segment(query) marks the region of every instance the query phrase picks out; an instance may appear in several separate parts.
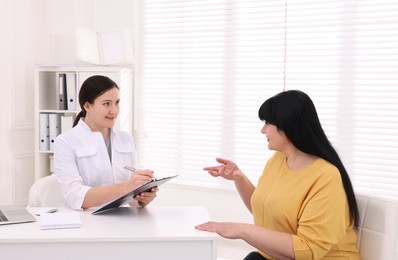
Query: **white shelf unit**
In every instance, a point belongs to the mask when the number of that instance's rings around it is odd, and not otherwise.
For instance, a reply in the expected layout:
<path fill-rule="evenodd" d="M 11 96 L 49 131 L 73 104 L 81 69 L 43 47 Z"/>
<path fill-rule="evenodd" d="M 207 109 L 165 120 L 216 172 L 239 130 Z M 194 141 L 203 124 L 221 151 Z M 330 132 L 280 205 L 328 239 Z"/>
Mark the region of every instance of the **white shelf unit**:
<path fill-rule="evenodd" d="M 81 110 L 78 100 L 78 96 L 81 85 L 88 77 L 95 75 L 102 75 L 107 76 L 113 80 L 119 87 L 121 101 L 120 110 L 116 127 L 120 128 L 132 134 L 133 114 L 132 109 L 133 105 L 132 88 L 133 81 L 131 69 L 126 68 L 101 66 L 89 67 L 60 66 L 36 66 L 34 71 L 35 119 L 35 181 L 50 174 L 51 162 L 50 158 L 53 154 L 53 151 L 48 149 L 44 150 L 40 150 L 40 114 L 58 114 L 61 116 L 72 116 L 73 120 Z M 71 110 L 59 109 L 59 74 L 74 74 L 76 98 L 75 96 L 76 109 Z"/>

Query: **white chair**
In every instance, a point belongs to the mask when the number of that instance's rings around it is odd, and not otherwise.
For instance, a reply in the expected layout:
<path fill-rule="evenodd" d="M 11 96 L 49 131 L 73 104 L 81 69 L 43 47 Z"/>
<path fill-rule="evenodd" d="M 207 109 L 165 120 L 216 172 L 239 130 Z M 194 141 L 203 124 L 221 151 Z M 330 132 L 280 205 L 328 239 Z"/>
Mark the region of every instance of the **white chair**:
<path fill-rule="evenodd" d="M 31 187 L 29 193 L 29 198 L 28 205 L 32 207 L 57 207 L 62 205 L 62 193 L 58 182 L 54 174 L 47 176 L 42 178 L 36 181 Z"/>
<path fill-rule="evenodd" d="M 398 200 L 371 195 L 357 193 L 356 196 L 359 210 L 360 220 L 357 245 L 361 256 L 361 260 L 397 260 L 398 258 L 397 250 L 398 240 Z"/>

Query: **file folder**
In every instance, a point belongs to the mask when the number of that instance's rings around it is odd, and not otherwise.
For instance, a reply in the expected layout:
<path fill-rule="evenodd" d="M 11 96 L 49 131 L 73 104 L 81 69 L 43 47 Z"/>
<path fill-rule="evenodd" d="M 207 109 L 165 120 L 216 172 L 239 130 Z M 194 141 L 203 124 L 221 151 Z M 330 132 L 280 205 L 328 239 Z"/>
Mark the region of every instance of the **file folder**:
<path fill-rule="evenodd" d="M 55 139 L 61 132 L 61 127 L 60 123 L 61 119 L 61 115 L 59 114 L 49 114 L 49 137 L 50 141 L 49 144 L 49 148 L 52 152 L 53 151 Z"/>
<path fill-rule="evenodd" d="M 39 150 L 44 151 L 48 151 L 49 149 L 49 115 L 44 113 L 39 115 Z"/>
<path fill-rule="evenodd" d="M 61 110 L 65 110 L 67 109 L 66 92 L 66 75 L 65 73 L 62 73 L 58 74 L 58 89 L 57 93 L 58 97 L 58 105 L 59 103 L 58 109 Z"/>
<path fill-rule="evenodd" d="M 63 133 L 68 130 L 72 128 L 74 119 L 73 116 L 61 116 L 61 133 Z"/>
<path fill-rule="evenodd" d="M 66 91 L 67 105 L 67 109 L 71 111 L 75 111 L 76 109 L 76 74 L 74 73 L 67 73 L 66 76 Z"/>

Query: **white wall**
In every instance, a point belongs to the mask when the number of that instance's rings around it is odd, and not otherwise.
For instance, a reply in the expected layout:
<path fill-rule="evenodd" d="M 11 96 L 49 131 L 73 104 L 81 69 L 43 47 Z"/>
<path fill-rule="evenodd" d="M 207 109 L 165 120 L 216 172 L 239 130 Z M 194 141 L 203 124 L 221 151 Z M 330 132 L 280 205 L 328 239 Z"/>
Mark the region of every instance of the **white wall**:
<path fill-rule="evenodd" d="M 0 88 L 2 95 L 2 102 L 0 102 L 1 125 L 0 129 L 1 153 L 0 188 L 2 192 L 0 196 L 0 203 L 8 203 L 12 202 L 21 203 L 26 201 L 27 192 L 33 180 L 33 166 L 34 160 L 33 147 L 33 65 L 43 53 L 46 42 L 42 40 L 44 34 L 42 29 L 45 8 L 44 1 L 25 1 L 0 0 L 0 56 L 0 70 L 2 82 Z"/>
<path fill-rule="evenodd" d="M 119 0 L 115 1 L 97 0 L 0 0 L 0 67 L 2 102 L 0 102 L 0 143 L 2 148 L 0 154 L 0 191 L 1 189 L 0 204 L 16 203 L 21 204 L 26 203 L 29 189 L 34 180 L 34 128 L 33 69 L 36 64 L 79 65 L 89 65 L 77 60 L 75 31 L 78 26 L 100 31 L 125 28 L 130 31 L 130 37 L 132 41 L 134 10 L 132 0 Z M 122 64 L 127 67 L 132 64 Z"/>

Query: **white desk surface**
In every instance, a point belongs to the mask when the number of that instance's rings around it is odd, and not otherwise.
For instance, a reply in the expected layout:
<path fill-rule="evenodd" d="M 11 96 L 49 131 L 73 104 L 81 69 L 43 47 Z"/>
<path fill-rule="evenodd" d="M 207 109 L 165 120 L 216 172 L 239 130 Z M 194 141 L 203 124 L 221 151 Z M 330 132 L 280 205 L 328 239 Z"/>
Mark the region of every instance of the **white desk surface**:
<path fill-rule="evenodd" d="M 82 228 L 47 230 L 40 230 L 39 222 L 17 224 L 0 226 L 0 252 L 4 253 L 7 248 L 15 251 L 36 249 L 35 244 L 41 244 L 47 247 L 39 249 L 45 251 L 56 245 L 74 245 L 73 250 L 81 250 L 76 244 L 95 245 L 92 250 L 101 254 L 96 258 L 91 254 L 92 259 L 106 259 L 108 252 L 103 248 L 112 244 L 119 244 L 116 250 L 120 251 L 120 244 L 127 244 L 130 251 L 135 251 L 135 256 L 146 257 L 146 259 L 169 259 L 159 256 L 147 257 L 143 255 L 153 246 L 159 247 L 160 252 L 164 251 L 194 250 L 202 251 L 210 250 L 203 259 L 215 259 L 216 250 L 214 241 L 218 239 L 218 235 L 212 233 L 195 230 L 195 225 L 208 221 L 209 217 L 207 209 L 203 207 L 149 207 L 141 209 L 124 207 L 109 211 L 99 215 L 92 215 L 90 210 L 80 212 Z M 174 252 L 170 259 L 185 259 L 181 254 Z M 28 208 L 32 213 L 37 212 L 41 208 Z M 48 253 L 48 258 L 53 257 L 56 252 Z M 72 259 L 73 255 L 69 255 L 69 249 L 68 256 L 62 259 Z M 62 207 L 59 212 L 71 210 Z M 120 255 L 116 253 L 117 259 L 123 259 Z M 201 259 L 193 256 L 188 259 Z M 134 249 L 134 245 L 140 245 Z M 184 245 L 189 246 L 186 250 Z M 61 259 L 59 254 L 56 258 Z M 197 254 L 193 251 L 190 253 Z"/>

